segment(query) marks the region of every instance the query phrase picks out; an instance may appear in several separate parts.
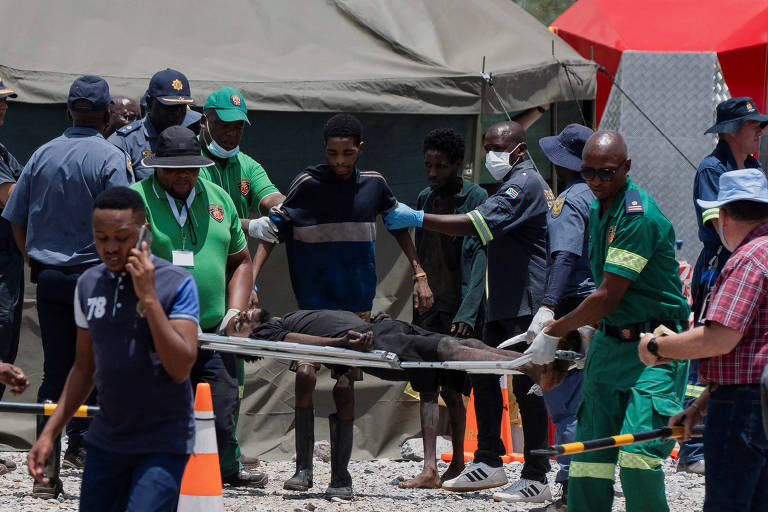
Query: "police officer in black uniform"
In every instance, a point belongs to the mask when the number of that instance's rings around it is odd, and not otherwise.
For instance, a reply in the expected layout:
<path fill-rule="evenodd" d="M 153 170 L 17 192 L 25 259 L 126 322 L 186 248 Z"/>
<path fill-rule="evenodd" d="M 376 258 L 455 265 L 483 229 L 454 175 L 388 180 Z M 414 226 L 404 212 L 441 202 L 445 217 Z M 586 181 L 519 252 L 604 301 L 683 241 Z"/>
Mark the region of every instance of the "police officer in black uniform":
<path fill-rule="evenodd" d="M 18 348 L 22 311 L 24 285 L 23 258 L 13 239 L 10 223 L 6 219 L 0 218 L 0 361 L 12 364 L 15 360 Z M 23 167 L 1 142 L 0 145 L 0 212 L 5 207 Z M 5 85 L 0 77 L 0 126 L 4 126 L 4 120 L 7 110 L 7 98 L 16 98 L 17 94 Z M 6 387 L 0 383 L 0 399 L 2 397 Z M 12 462 L 8 460 L 8 464 L 15 466 Z"/>
<path fill-rule="evenodd" d="M 543 298 L 546 275 L 546 215 L 555 198 L 548 186 L 527 157 L 527 144 L 522 126 L 513 121 L 496 124 L 490 128 L 483 139 L 488 170 L 502 186 L 481 205 L 467 214 L 442 215 L 426 214 L 399 203 L 384 219 L 389 230 L 413 226 L 446 234 L 463 236 L 478 235 L 488 254 L 488 293 L 483 342 L 494 347 L 527 329 Z M 468 465 L 458 477 L 443 482 L 443 488 L 456 491 L 472 491 L 504 485 L 507 481 L 500 456 L 506 452 L 500 437 L 502 410 L 502 399 L 498 375 L 471 375 L 475 395 L 478 430 L 478 446 L 473 464 Z M 529 391 L 534 382 L 526 375 L 515 375 L 514 391 L 522 412 L 525 441 L 525 461 L 520 480 L 507 489 L 505 493 L 520 496 L 515 500 L 543 502 L 552 496 L 546 478 L 550 463 L 546 456 L 533 456 L 529 451 L 547 446 L 547 411 L 542 397 Z M 521 346 L 511 346 L 513 350 L 523 351 L 527 346 L 523 340 Z"/>

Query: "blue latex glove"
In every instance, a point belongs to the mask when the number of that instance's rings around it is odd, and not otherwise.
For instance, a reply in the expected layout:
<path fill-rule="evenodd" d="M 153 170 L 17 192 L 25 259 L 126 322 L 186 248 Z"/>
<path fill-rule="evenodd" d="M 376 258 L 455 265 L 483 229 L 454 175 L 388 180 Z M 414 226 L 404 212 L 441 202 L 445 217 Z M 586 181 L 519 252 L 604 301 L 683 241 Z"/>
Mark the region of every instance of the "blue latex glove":
<path fill-rule="evenodd" d="M 388 230 L 393 230 L 407 228 L 412 226 L 421 227 L 423 223 L 424 212 L 420 210 L 415 210 L 402 203 L 398 202 L 395 208 L 391 210 L 383 216 L 383 220 Z"/>

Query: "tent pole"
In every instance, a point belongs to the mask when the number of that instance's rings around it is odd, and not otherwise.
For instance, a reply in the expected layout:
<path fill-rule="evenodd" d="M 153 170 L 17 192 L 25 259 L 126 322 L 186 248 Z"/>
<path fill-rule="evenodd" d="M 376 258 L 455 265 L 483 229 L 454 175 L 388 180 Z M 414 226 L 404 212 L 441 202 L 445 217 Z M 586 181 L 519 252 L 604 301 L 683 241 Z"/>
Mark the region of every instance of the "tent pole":
<path fill-rule="evenodd" d="M 474 135 L 473 148 L 472 181 L 476 184 L 480 184 L 480 177 L 483 164 L 482 154 L 483 114 L 486 97 L 486 82 L 481 77 L 480 106 L 479 111 L 476 117 Z M 482 63 L 482 69 L 481 73 L 485 73 L 485 56 L 483 56 Z"/>
<path fill-rule="evenodd" d="M 550 125 L 549 130 L 551 136 L 558 134 L 557 130 L 558 122 L 557 116 L 558 108 L 558 102 L 552 102 L 550 109 Z M 556 171 L 555 166 L 551 161 L 550 163 L 550 167 L 552 190 L 553 194 L 557 197 L 559 194 L 559 188 L 558 175 Z"/>

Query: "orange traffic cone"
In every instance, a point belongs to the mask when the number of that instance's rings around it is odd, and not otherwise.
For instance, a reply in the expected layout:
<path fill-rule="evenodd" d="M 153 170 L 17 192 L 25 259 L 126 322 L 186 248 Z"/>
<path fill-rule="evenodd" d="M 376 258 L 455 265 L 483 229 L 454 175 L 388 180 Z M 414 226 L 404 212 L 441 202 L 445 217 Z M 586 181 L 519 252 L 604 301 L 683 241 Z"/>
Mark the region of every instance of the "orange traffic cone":
<path fill-rule="evenodd" d="M 183 474 L 177 512 L 223 512 L 224 508 L 222 492 L 222 484 L 216 438 L 210 383 L 198 383 L 196 393 L 194 410 L 196 435 L 195 437 L 194 452 L 190 457 Z"/>
<path fill-rule="evenodd" d="M 509 409 L 509 400 L 506 385 L 506 376 L 502 378 L 502 400 L 503 408 L 501 426 L 501 437 L 507 453 L 501 457 L 504 463 L 516 461 L 523 462 L 523 455 L 518 453 L 514 453 L 511 432 Z M 478 429 L 476 419 L 474 401 L 474 394 L 472 391 L 466 410 L 466 420 L 464 446 L 464 461 L 466 462 L 473 459 L 474 453 L 477 449 L 478 445 Z M 445 452 L 441 454 L 441 459 L 445 462 L 451 462 L 453 453 Z"/>

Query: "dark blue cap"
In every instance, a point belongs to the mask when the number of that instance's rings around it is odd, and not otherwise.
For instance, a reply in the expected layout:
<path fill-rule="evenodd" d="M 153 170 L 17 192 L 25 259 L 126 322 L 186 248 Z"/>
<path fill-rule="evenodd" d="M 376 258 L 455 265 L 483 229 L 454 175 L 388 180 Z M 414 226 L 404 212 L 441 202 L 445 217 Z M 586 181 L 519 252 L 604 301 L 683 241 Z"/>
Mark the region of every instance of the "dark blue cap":
<path fill-rule="evenodd" d="M 70 89 L 67 101 L 67 107 L 71 110 L 79 112 L 106 111 L 111 103 L 111 98 L 107 82 L 102 77 L 91 75 L 86 75 L 80 77 L 74 81 Z M 76 100 L 87 100 L 90 104 L 86 106 L 73 107 L 73 104 Z"/>
<path fill-rule="evenodd" d="M 150 81 L 147 96 L 155 99 L 166 105 L 190 104 L 195 103 L 191 96 L 189 83 L 185 75 L 179 71 L 168 68 L 154 74 Z"/>
<path fill-rule="evenodd" d="M 750 97 L 736 97 L 724 101 L 718 104 L 716 111 L 716 124 L 704 132 L 707 133 L 732 133 L 737 131 L 741 128 L 745 121 L 751 120 L 755 120 L 760 122 L 761 127 L 768 125 L 768 116 L 760 113 L 755 106 L 754 100 Z"/>
<path fill-rule="evenodd" d="M 590 136 L 594 133 L 592 129 L 578 124 L 568 124 L 559 135 L 546 137 L 540 139 L 539 144 L 545 155 L 553 164 L 576 172 L 580 171 L 582 163 L 582 153 L 585 145 Z"/>

